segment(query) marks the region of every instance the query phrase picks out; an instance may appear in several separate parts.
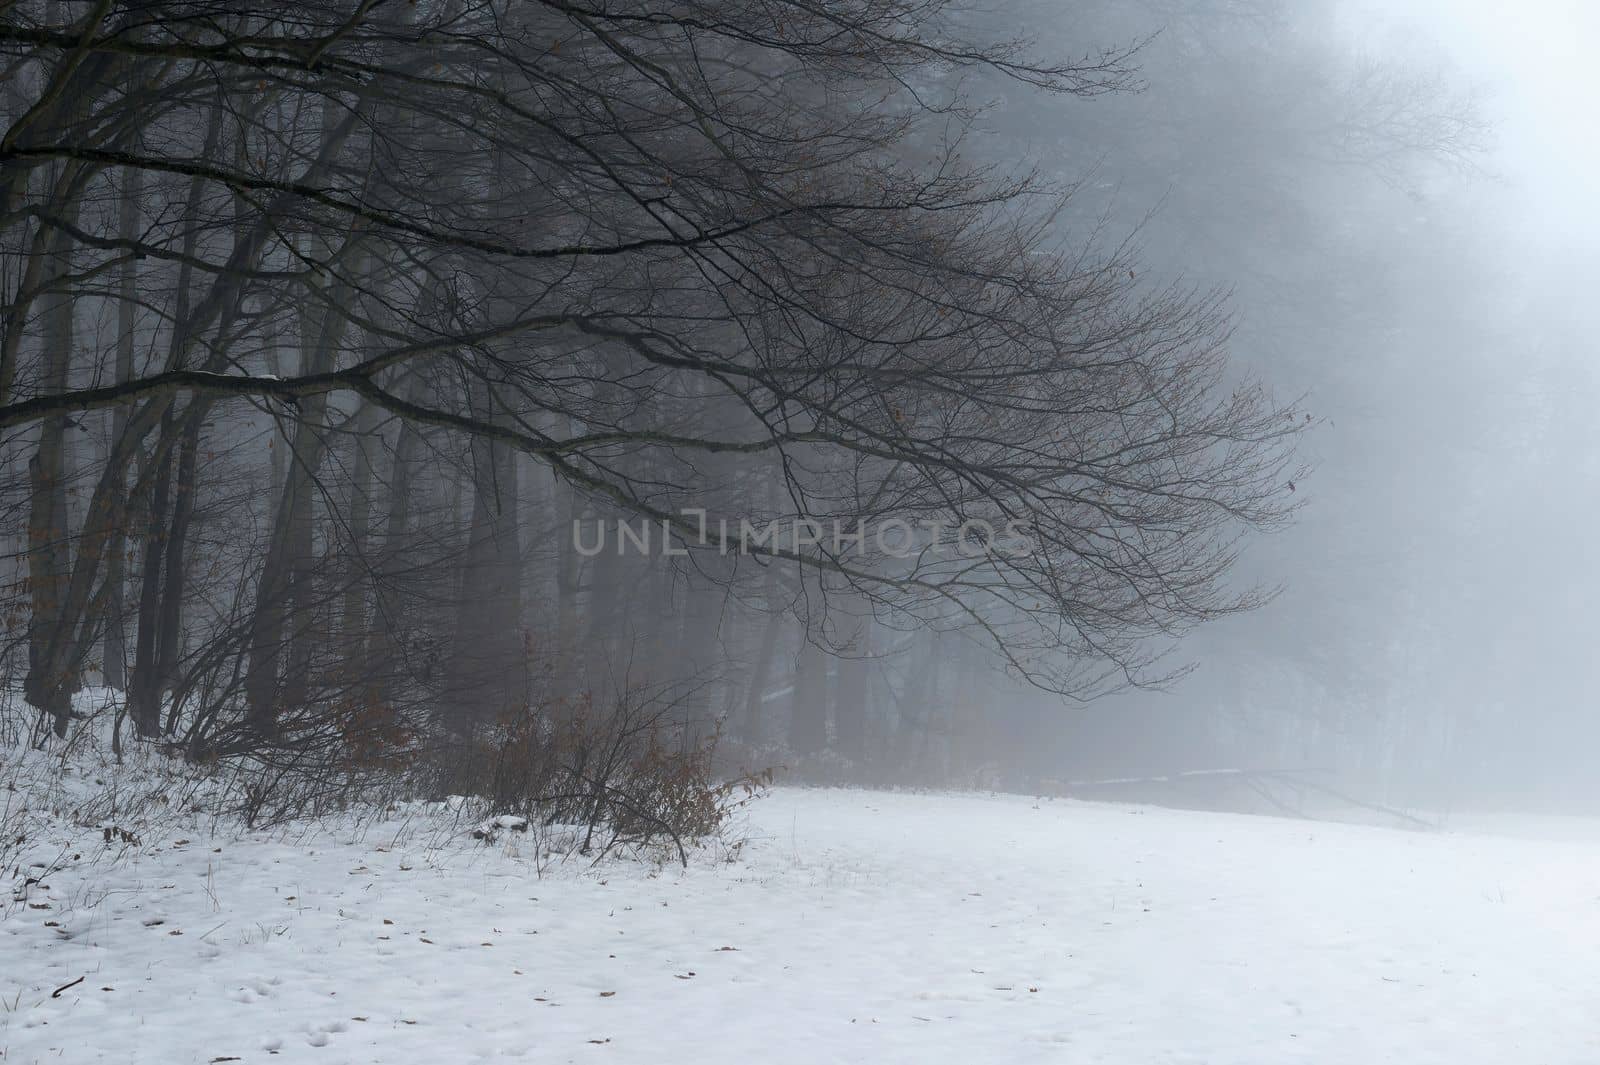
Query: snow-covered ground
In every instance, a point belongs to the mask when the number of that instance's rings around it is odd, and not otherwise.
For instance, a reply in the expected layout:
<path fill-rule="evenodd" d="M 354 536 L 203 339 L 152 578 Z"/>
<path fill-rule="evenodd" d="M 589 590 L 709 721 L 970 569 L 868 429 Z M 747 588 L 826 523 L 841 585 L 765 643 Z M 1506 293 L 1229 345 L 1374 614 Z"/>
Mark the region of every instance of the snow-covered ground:
<path fill-rule="evenodd" d="M 0 926 L 0 1062 L 294 1062 L 447 1065 L 489 1058 L 557 1062 L 722 1063 L 1244 1063 L 1587 1065 L 1600 1061 L 1600 831 L 1569 831 L 1565 840 L 1417 833 L 1263 818 L 993 797 L 780 789 L 748 811 L 750 842 L 736 861 L 682 870 L 617 861 L 540 868 L 517 854 L 527 837 L 429 847 L 422 836 L 394 846 L 381 826 L 362 839 L 169 839 L 119 863 L 56 873 Z"/>

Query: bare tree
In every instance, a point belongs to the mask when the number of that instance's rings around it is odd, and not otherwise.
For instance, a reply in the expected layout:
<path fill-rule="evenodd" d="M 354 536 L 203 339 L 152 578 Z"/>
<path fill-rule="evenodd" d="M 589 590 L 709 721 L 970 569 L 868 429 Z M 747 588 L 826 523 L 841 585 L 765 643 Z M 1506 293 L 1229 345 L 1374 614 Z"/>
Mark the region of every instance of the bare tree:
<path fill-rule="evenodd" d="M 791 588 L 805 589 L 791 736 L 808 751 L 829 743 L 827 649 L 861 657 L 873 620 L 976 632 L 1022 677 L 1075 698 L 1166 675 L 1160 649 L 1191 625 L 1259 602 L 1226 582 L 1241 532 L 1287 515 L 1290 449 L 1301 419 L 1226 367 L 1227 314 L 1216 296 L 1145 283 L 1131 249 L 1060 234 L 1051 224 L 1072 190 L 966 158 L 961 131 L 973 112 L 946 74 L 979 69 L 1056 98 L 1091 98 L 1133 84 L 1127 46 L 1060 63 L 1029 59 L 1020 43 L 976 39 L 946 5 L 879 0 L 818 7 L 719 0 L 614 10 L 599 4 L 422 3 L 388 6 L 161 4 L 153 22 L 143 6 L 14 4 L 0 23 L 0 50 L 35 75 L 0 144 L 0 235 L 10 280 L 0 430 L 34 442 L 30 700 L 60 720 L 90 642 L 115 625 L 124 575 L 105 545 L 134 514 L 144 523 L 134 691 L 140 734 L 176 730 L 180 693 L 210 692 L 198 718 L 246 743 L 288 743 L 364 684 L 392 699 L 431 699 L 449 728 L 468 734 L 525 691 L 524 591 L 530 566 L 550 566 L 561 666 L 634 662 L 651 674 L 701 675 L 727 648 L 755 644 L 744 718 L 755 733 L 781 630 L 744 642 L 724 631 L 730 601 L 783 611 Z M 653 531 L 655 555 L 595 558 L 523 543 L 517 453 L 547 469 L 575 514 Z M 106 458 L 75 530 L 61 511 L 61 432 L 71 416 L 117 411 Z M 196 542 L 198 498 L 223 498 L 206 465 L 223 451 L 257 490 L 231 524 L 261 555 Z M 69 338 L 76 303 L 116 304 L 119 331 Z M 685 704 L 700 731 L 728 700 L 702 693 Z M 834 723 L 853 751 L 865 742 L 859 705 Z M 841 665 L 831 691 L 858 701 L 865 678 Z M 372 625 L 374 653 L 352 672 L 355 635 Z M 96 279 L 129 276 L 137 261 L 138 293 Z M 498 675 L 487 703 L 463 690 Z M 593 647 L 574 657 L 582 612 Z"/>

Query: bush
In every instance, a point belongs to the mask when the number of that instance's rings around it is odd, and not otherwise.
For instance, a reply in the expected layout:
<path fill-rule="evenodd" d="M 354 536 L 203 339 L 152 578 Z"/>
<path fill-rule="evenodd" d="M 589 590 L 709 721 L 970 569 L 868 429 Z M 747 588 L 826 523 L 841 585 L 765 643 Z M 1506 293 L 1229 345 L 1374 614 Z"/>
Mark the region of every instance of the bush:
<path fill-rule="evenodd" d="M 589 698 L 520 706 L 488 724 L 452 730 L 450 717 L 417 700 L 399 705 L 359 690 L 338 701 L 284 713 L 270 734 L 252 732 L 244 720 L 209 714 L 213 726 L 176 741 L 137 742 L 107 750 L 123 711 L 120 698 L 107 691 L 107 705 L 64 740 L 36 737 L 50 750 L 36 750 L 19 734 L 9 749 L 28 756 L 0 776 L 0 858 L 14 868 L 23 851 L 32 849 L 40 809 L 57 809 L 78 828 L 106 824 L 137 829 L 127 816 L 167 807 L 202 809 L 215 818 L 239 818 L 247 828 L 264 828 L 351 814 L 359 820 L 415 800 L 454 797 L 455 815 L 493 819 L 492 837 L 512 819 L 538 831 L 542 847 L 559 838 L 562 848 L 599 858 L 619 850 L 674 855 L 686 864 L 692 843 L 721 837 L 734 814 L 771 784 L 772 772 L 724 774 L 716 766 L 719 732 L 688 727 L 676 702 L 634 690 L 601 708 Z M 70 762 L 106 786 L 60 788 L 70 776 Z"/>
<path fill-rule="evenodd" d="M 435 795 L 458 794 L 474 798 L 485 813 L 498 817 L 516 816 L 543 826 L 565 825 L 577 830 L 578 853 L 600 857 L 619 849 L 641 852 L 667 847 L 686 865 L 689 843 L 720 836 L 735 813 L 771 785 L 771 772 L 747 773 L 720 780 L 712 767 L 719 734 L 714 730 L 700 737 L 675 718 L 673 702 L 632 692 L 599 710 L 590 699 L 510 712 L 481 736 L 445 748 L 432 761 L 432 789 Z"/>

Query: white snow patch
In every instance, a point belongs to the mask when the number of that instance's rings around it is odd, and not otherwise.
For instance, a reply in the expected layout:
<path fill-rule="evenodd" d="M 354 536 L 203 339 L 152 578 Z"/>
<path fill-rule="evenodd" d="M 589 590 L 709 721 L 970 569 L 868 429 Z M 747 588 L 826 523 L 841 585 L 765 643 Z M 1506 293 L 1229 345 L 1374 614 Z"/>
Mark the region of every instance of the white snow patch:
<path fill-rule="evenodd" d="M 1593 994 L 1600 963 L 1600 859 L 1592 840 L 1482 837 L 1016 798 L 781 789 L 749 810 L 751 841 L 738 861 L 681 869 L 618 861 L 545 867 L 517 855 L 518 835 L 493 848 L 464 839 L 439 850 L 370 831 L 364 842 L 206 839 L 128 854 L 120 863 L 60 869 L 0 922 L 0 1061 L 183 1064 L 217 1060 L 436 1063 L 489 1059 L 682 1063 L 985 1062 L 1484 1065 L 1600 1062 Z"/>

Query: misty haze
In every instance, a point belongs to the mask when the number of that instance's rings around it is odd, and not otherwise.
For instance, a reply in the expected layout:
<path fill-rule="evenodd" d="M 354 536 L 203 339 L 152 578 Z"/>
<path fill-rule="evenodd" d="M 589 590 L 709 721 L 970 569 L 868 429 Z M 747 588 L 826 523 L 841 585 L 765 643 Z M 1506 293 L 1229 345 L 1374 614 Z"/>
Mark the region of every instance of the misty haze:
<path fill-rule="evenodd" d="M 713 1063 L 1595 1065 L 1600 1062 L 1600 655 L 1595 647 L 1600 458 L 1599 6 L 1563 0 L 401 0 L 0 0 L 0 1063 Z"/>

